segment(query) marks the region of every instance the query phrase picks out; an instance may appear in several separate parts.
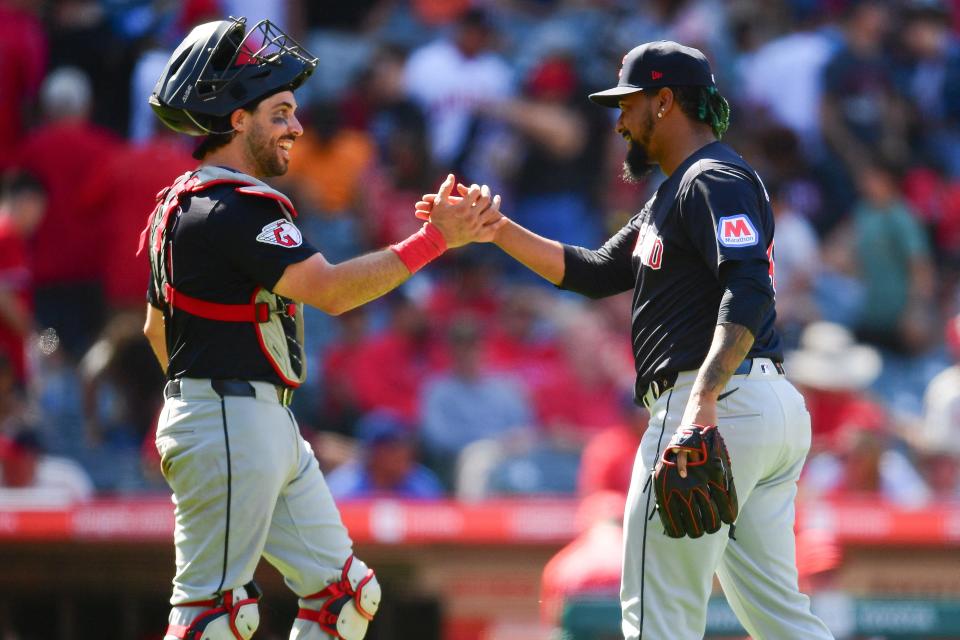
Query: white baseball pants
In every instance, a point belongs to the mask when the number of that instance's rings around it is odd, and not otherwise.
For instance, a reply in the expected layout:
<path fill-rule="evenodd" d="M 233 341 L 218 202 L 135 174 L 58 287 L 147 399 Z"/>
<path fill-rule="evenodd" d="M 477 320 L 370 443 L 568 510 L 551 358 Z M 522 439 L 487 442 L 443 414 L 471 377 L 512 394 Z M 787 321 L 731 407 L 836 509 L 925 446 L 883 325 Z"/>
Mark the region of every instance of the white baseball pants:
<path fill-rule="evenodd" d="M 729 537 L 729 525 L 698 539 L 667 537 L 655 509 L 656 500 L 650 477 L 657 460 L 679 424 L 697 371 L 680 373 L 673 388 L 661 396 L 651 408 L 651 419 L 636 458 L 625 514 L 624 568 L 621 592 L 623 634 L 626 640 L 700 640 L 705 633 L 707 604 L 715 571 L 731 608 L 754 640 L 822 639 L 833 638 L 826 626 L 810 612 L 809 599 L 798 590 L 794 531 L 796 484 L 811 441 L 810 418 L 801 396 L 768 359 L 755 359 L 749 374 L 733 376 L 718 403 L 719 427 L 731 457 L 732 470 L 739 500 L 739 516 L 734 526 L 734 538 Z"/>
<path fill-rule="evenodd" d="M 316 609 L 319 603 L 302 599 L 339 580 L 342 568 L 353 546 L 309 444 L 302 438 L 292 412 L 278 402 L 276 389 L 268 383 L 251 382 L 257 397 L 220 396 L 207 380 L 181 379 L 181 397 L 168 398 L 161 415 L 156 438 L 164 475 L 174 494 L 175 516 L 176 575 L 173 581 L 171 624 L 186 626 L 205 609 L 177 605 L 206 599 L 249 582 L 262 555 L 282 573 L 289 588 L 300 597 L 300 605 Z M 291 636 L 300 640 L 326 640 L 330 637 L 311 622 L 296 619 Z"/>

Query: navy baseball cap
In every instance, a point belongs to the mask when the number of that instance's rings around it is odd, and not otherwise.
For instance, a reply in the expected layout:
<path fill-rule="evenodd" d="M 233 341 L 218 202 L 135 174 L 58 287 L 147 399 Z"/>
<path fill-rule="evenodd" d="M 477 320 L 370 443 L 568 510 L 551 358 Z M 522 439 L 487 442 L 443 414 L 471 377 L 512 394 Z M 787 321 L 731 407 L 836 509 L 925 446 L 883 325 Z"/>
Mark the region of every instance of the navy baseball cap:
<path fill-rule="evenodd" d="M 592 101 L 606 107 L 618 108 L 620 97 L 650 88 L 668 86 L 715 86 L 715 81 L 709 63 L 703 53 L 697 49 L 669 41 L 654 41 L 637 46 L 624 56 L 617 86 L 612 88 L 588 95 Z"/>

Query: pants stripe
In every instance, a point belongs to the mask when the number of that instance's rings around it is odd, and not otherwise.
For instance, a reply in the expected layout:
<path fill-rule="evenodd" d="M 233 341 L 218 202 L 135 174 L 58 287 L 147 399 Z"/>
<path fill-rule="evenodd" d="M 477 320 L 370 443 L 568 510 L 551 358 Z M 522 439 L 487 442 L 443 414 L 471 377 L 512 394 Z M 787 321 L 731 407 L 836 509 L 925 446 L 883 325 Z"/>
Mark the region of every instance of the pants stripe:
<path fill-rule="evenodd" d="M 227 472 L 227 494 L 226 517 L 224 536 L 224 550 L 223 565 L 220 583 L 216 590 L 216 594 L 220 593 L 224 585 L 228 564 L 229 538 L 230 526 L 231 504 L 232 470 L 230 448 L 225 405 L 225 399 L 221 396 L 221 409 L 223 429 L 225 445 Z"/>
<path fill-rule="evenodd" d="M 643 568 L 641 575 L 640 598 L 639 638 L 643 639 L 643 626 L 645 610 L 644 603 L 644 591 L 646 571 L 645 560 L 647 533 L 649 529 L 649 521 L 650 511 L 649 506 L 651 497 L 654 493 L 654 487 L 650 485 L 644 511 L 644 517 L 647 521 L 644 526 L 644 530 L 642 542 L 641 561 Z M 663 437 L 673 391 L 671 388 L 668 395 L 664 417 L 661 424 L 661 430 L 658 438 L 656 452 L 653 461 L 651 469 L 648 470 L 651 475 L 655 470 Z"/>

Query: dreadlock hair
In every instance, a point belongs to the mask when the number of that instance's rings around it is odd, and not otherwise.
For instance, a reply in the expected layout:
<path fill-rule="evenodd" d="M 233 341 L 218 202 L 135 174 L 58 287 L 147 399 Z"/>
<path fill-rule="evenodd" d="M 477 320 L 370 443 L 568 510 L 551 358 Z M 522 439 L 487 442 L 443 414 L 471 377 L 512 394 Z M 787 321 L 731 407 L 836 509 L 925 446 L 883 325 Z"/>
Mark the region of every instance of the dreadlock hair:
<path fill-rule="evenodd" d="M 729 103 L 719 92 L 715 86 L 678 86 L 671 88 L 682 112 L 693 120 L 709 124 L 716 138 L 720 140 L 729 127 L 730 111 Z"/>

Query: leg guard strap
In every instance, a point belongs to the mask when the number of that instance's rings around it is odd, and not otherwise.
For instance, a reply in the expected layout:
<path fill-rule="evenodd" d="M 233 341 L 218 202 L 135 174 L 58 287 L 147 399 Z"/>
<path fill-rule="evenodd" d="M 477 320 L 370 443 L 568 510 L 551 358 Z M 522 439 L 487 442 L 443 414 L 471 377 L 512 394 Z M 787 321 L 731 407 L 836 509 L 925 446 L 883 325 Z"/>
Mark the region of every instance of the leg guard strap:
<path fill-rule="evenodd" d="M 259 624 L 259 615 L 257 603 L 262 594 L 256 584 L 252 581 L 245 586 L 223 593 L 219 598 L 185 603 L 175 606 L 181 608 L 202 607 L 206 609 L 188 625 L 170 624 L 166 631 L 166 636 L 184 640 L 250 640 Z"/>
<path fill-rule="evenodd" d="M 296 618 L 311 621 L 319 625 L 323 631 L 340 640 L 362 640 L 370 623 L 378 609 L 380 601 L 380 587 L 372 570 L 354 556 L 350 556 L 345 563 L 339 581 L 330 584 L 319 592 L 306 596 L 305 600 L 323 600 L 319 610 L 301 607 Z"/>

